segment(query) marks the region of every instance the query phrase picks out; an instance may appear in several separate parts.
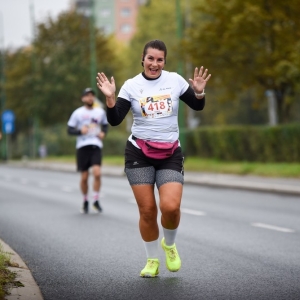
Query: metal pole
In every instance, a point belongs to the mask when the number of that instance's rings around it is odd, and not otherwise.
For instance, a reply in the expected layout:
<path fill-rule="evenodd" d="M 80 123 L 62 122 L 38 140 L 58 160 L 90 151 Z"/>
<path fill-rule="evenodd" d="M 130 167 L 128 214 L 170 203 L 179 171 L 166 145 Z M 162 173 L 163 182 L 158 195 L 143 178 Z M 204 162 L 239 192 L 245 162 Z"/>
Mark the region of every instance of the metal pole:
<path fill-rule="evenodd" d="M 0 40 L 1 56 L 1 116 L 4 111 L 6 106 L 5 83 L 5 61 L 4 32 L 4 25 L 2 12 L 0 12 L 1 24 Z M 4 134 L 3 129 L 2 125 L 2 156 L 3 160 L 7 160 L 7 134 Z"/>
<path fill-rule="evenodd" d="M 186 143 L 184 129 L 185 131 L 185 122 L 184 103 L 181 101 L 179 101 L 179 110 L 178 114 L 179 130 L 179 136 L 181 147 L 184 154 L 185 149 Z M 176 0 L 176 12 L 177 32 L 177 36 L 178 44 L 182 38 L 182 17 L 181 13 L 180 0 Z M 179 75 L 183 75 L 183 63 L 181 59 L 178 60 L 177 72 Z"/>
<path fill-rule="evenodd" d="M 94 0 L 90 0 L 90 82 L 91 86 L 96 93 L 97 93 L 96 78 L 97 71 L 96 60 L 96 52 L 95 33 L 95 9 Z"/>
<path fill-rule="evenodd" d="M 32 30 L 32 34 L 33 38 L 32 43 L 32 59 L 33 73 L 33 77 L 32 75 L 34 85 L 33 86 L 33 95 L 32 99 L 33 103 L 33 131 L 32 135 L 33 135 L 32 156 L 34 158 L 36 158 L 37 149 L 38 141 L 38 123 L 39 125 L 38 116 L 37 106 L 36 91 L 36 81 L 37 67 L 36 63 L 35 42 L 36 35 L 35 32 L 35 27 L 34 6 L 34 1 L 32 0 L 30 4 L 30 14 Z"/>

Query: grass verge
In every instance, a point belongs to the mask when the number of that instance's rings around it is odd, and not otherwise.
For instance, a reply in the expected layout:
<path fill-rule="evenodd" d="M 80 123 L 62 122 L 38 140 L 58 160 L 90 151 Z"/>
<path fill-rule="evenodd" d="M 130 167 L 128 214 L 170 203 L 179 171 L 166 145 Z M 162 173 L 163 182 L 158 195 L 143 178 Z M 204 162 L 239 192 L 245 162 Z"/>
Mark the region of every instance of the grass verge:
<path fill-rule="evenodd" d="M 185 163 L 185 170 L 192 171 L 208 172 L 217 173 L 233 174 L 242 175 L 252 175 L 270 177 L 279 177 L 296 178 L 300 178 L 300 163 L 270 163 L 248 162 L 227 162 L 209 159 L 201 159 L 193 157 L 189 157 Z"/>
<path fill-rule="evenodd" d="M 211 159 L 204 159 L 196 157 L 188 157 L 185 161 L 185 170 L 188 171 L 202 172 L 217 173 L 233 174 L 242 175 L 252 175 L 270 177 L 300 178 L 300 163 L 271 163 L 249 162 L 232 162 L 222 161 Z M 124 156 L 103 156 L 103 165 L 124 166 Z M 61 156 L 59 157 L 47 157 L 44 161 L 54 162 L 71 163 L 75 163 L 75 156 Z"/>
<path fill-rule="evenodd" d="M 16 278 L 16 273 L 9 270 L 8 267 L 12 266 L 16 266 L 11 262 L 9 254 L 3 251 L 3 247 L 1 243 L 0 244 L 0 300 L 4 300 L 5 296 L 9 294 L 9 290 L 10 288 L 23 286 L 24 285 L 20 282 L 15 280 Z"/>

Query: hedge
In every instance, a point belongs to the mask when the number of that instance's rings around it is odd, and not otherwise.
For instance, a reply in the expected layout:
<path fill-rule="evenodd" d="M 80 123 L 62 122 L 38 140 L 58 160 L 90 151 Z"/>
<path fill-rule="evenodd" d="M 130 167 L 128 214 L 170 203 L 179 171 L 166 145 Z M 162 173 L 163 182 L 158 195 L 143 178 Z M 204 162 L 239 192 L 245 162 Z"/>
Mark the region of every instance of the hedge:
<path fill-rule="evenodd" d="M 230 161 L 246 161 L 269 162 L 300 162 L 300 124 L 293 124 L 289 125 L 283 125 L 274 127 L 266 126 L 239 126 L 217 127 L 205 127 L 190 131 L 185 132 L 186 142 L 186 147 L 185 151 L 187 155 Z"/>
<path fill-rule="evenodd" d="M 74 155 L 76 150 L 75 148 L 76 142 L 76 137 L 67 134 L 67 129 L 65 125 L 57 125 L 50 128 L 39 129 L 37 137 L 36 154 L 38 153 L 38 147 L 42 144 L 46 145 L 47 149 L 47 154 L 51 156 Z M 25 156 L 32 157 L 33 153 L 33 140 L 32 134 L 28 133 L 27 134 L 19 133 L 17 137 L 10 141 L 10 145 L 9 150 L 10 154 L 10 158 L 15 158 L 19 159 Z M 126 141 L 129 135 L 128 133 L 119 132 L 118 130 L 111 130 L 108 134 L 104 141 L 104 145 L 103 152 L 104 155 L 123 155 L 125 149 Z"/>
<path fill-rule="evenodd" d="M 186 141 L 185 152 L 187 156 L 194 156 L 204 158 L 211 158 L 228 161 L 246 161 L 269 162 L 300 162 L 300 124 L 293 124 L 273 127 L 265 126 L 235 126 L 213 127 L 201 127 L 195 130 L 189 130 L 185 131 L 185 135 Z M 46 144 L 49 155 L 71 155 L 75 154 L 75 137 L 67 135 L 66 126 L 54 126 L 51 128 L 39 130 L 39 144 Z M 107 138 L 104 141 L 104 147 L 103 151 L 104 155 L 124 155 L 125 146 L 129 133 L 119 131 L 116 127 L 109 131 Z M 15 158 L 19 158 L 25 155 L 31 156 L 30 146 L 31 144 L 29 138 L 23 134 L 19 134 L 17 138 L 11 145 L 11 156 Z"/>

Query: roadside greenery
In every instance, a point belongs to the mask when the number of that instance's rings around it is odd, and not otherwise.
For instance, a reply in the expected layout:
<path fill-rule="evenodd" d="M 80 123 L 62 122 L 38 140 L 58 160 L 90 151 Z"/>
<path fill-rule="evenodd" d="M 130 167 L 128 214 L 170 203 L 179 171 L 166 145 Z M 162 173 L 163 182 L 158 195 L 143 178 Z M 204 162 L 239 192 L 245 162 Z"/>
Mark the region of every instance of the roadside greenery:
<path fill-rule="evenodd" d="M 195 155 L 202 158 L 211 158 L 226 161 L 240 161 L 263 162 L 300 162 L 300 124 L 286 124 L 288 125 L 272 126 L 217 126 L 203 127 L 186 132 L 186 153 L 189 155 Z"/>
<path fill-rule="evenodd" d="M 164 40 L 169 50 L 165 69 L 169 71 L 178 71 L 178 65 L 181 59 L 183 75 L 186 79 L 191 78 L 194 67 L 203 65 L 208 68 L 212 76 L 207 87 L 207 104 L 203 113 L 195 113 L 203 125 L 248 124 L 268 124 L 268 102 L 265 94 L 266 90 L 272 90 L 275 94 L 280 124 L 300 120 L 300 61 L 299 56 L 300 42 L 294 38 L 300 36 L 300 7 L 295 0 L 283 2 L 248 0 L 211 1 L 207 0 L 181 0 L 181 6 L 183 39 L 178 41 L 177 34 L 178 19 L 176 15 L 176 1 L 169 1 L 151 0 L 138 12 L 138 24 L 137 31 L 130 44 L 130 67 L 127 72 L 129 77 L 142 69 L 138 62 L 145 42 L 155 38 Z"/>
<path fill-rule="evenodd" d="M 32 45 L 13 51 L 8 51 L 6 59 L 6 80 L 5 89 L 8 107 L 16 113 L 17 131 L 30 128 L 34 117 L 38 117 L 40 127 L 51 125 L 67 120 L 73 110 L 81 105 L 81 94 L 83 89 L 91 85 L 90 60 L 89 19 L 83 15 L 71 11 L 60 14 L 56 20 L 50 17 L 42 23 L 38 24 L 36 37 Z M 117 84 L 122 84 L 118 70 L 123 68 L 123 64 L 116 52 L 120 53 L 122 47 L 112 37 L 106 36 L 99 30 L 95 30 L 96 56 L 97 65 L 96 70 L 114 74 Z M 98 74 L 94 74 L 95 81 Z"/>
<path fill-rule="evenodd" d="M 236 0 L 220 1 L 196 0 L 180 0 L 182 19 L 177 18 L 176 1 L 150 0 L 140 7 L 137 18 L 137 29 L 128 46 L 117 42 L 113 36 L 106 36 L 100 29 L 95 29 L 95 36 L 97 64 L 96 69 L 116 78 L 117 92 L 125 79 L 130 78 L 142 71 L 141 57 L 144 44 L 153 39 L 162 39 L 166 43 L 168 50 L 166 71 L 181 71 L 187 81 L 193 74 L 194 67 L 203 65 L 208 68 L 212 76 L 207 87 L 206 105 L 204 111 L 198 112 L 191 111 L 187 106 L 183 107 L 186 123 L 187 155 L 210 159 L 238 161 L 285 162 L 299 162 L 299 141 L 297 137 L 300 119 L 300 28 L 300 7 L 295 0 L 287 2 L 278 1 Z M 66 123 L 72 111 L 81 105 L 80 97 L 82 89 L 91 85 L 90 62 L 90 23 L 87 17 L 72 10 L 60 14 L 56 19 L 49 17 L 36 25 L 36 36 L 30 45 L 17 49 L 4 49 L 5 73 L 4 87 L 0 82 L 0 94 L 5 90 L 5 109 L 12 109 L 16 115 L 15 133 L 8 137 L 10 158 L 34 157 L 40 144 L 46 144 L 49 155 L 70 155 L 74 153 L 75 139 L 66 135 Z M 126 119 L 116 128 L 111 128 L 105 143 L 104 155 L 122 155 L 131 121 L 129 113 Z M 293 124 L 295 130 L 284 129 L 280 126 L 273 129 L 268 127 L 268 103 L 265 94 L 267 89 L 275 92 L 280 123 Z M 177 34 L 179 21 L 181 21 L 183 38 L 179 39 Z M 198 125 L 191 125 L 195 119 Z M 99 98 L 104 98 L 99 91 Z"/>
<path fill-rule="evenodd" d="M 251 92 L 251 96 L 256 100 L 253 104 L 259 107 L 262 102 L 266 102 L 265 91 L 270 90 L 275 92 L 279 121 L 281 123 L 291 122 L 296 113 L 299 119 L 299 111 L 295 111 L 296 104 L 299 100 L 300 80 L 300 60 L 299 56 L 300 46 L 300 20 L 299 16 L 300 10 L 297 0 L 292 0 L 288 2 L 281 1 L 235 0 L 221 1 L 199 0 L 193 7 L 191 19 L 191 25 L 187 30 L 183 46 L 187 61 L 191 59 L 194 65 L 202 64 L 208 67 L 212 74 L 209 90 L 213 87 L 219 100 L 229 103 L 238 96 L 241 91 Z"/>
<path fill-rule="evenodd" d="M 203 172 L 222 173 L 227 174 L 246 175 L 250 175 L 270 177 L 279 177 L 300 178 L 300 163 L 269 163 L 249 162 L 245 161 L 237 162 L 229 162 L 212 159 L 200 159 L 196 157 L 187 157 L 185 164 L 185 170 L 190 171 Z"/>
<path fill-rule="evenodd" d="M 242 161 L 240 162 L 229 162 L 212 159 L 205 159 L 192 156 L 187 156 L 184 165 L 185 171 L 217 173 L 244 175 L 252 175 L 270 177 L 300 178 L 300 163 L 263 163 Z M 124 167 L 124 156 L 117 155 L 119 156 L 103 156 L 103 166 L 117 166 Z M 75 164 L 75 155 L 70 155 L 66 156 L 54 156 L 48 157 L 42 160 L 47 162 L 66 163 Z"/>
<path fill-rule="evenodd" d="M 296 123 L 272 127 L 268 126 L 205 126 L 192 130 L 188 130 L 184 131 L 185 143 L 184 153 L 189 157 L 193 156 L 202 159 L 210 159 L 222 161 L 243 162 L 247 161 L 252 162 L 275 163 L 300 163 L 300 124 Z M 75 151 L 75 137 L 67 135 L 66 124 L 62 124 L 48 128 L 39 131 L 38 138 L 39 145 L 46 145 L 48 155 L 55 156 L 74 155 Z M 118 127 L 110 127 L 107 136 L 104 141 L 104 145 L 103 152 L 104 156 L 120 156 L 124 155 L 124 150 L 129 133 L 121 131 Z M 10 142 L 10 158 L 14 159 L 21 158 L 25 156 L 30 157 L 30 145 L 27 134 L 19 134 L 17 138 Z"/>
<path fill-rule="evenodd" d="M 22 286 L 24 285 L 18 281 L 15 281 L 16 275 L 16 273 L 9 270 L 8 267 L 13 266 L 14 266 L 12 262 L 10 260 L 10 255 L 7 253 L 3 251 L 3 248 L 1 242 L 0 245 L 0 300 L 4 300 L 6 295 L 10 294 L 9 293 L 9 289 L 13 287 Z"/>

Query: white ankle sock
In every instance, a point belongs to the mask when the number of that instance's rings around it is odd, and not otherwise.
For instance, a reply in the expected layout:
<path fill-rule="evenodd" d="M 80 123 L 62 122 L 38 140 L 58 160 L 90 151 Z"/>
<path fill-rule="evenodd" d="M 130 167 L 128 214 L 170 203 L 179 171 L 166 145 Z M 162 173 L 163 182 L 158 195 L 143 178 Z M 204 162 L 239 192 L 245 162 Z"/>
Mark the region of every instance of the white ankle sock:
<path fill-rule="evenodd" d="M 144 244 L 146 252 L 147 258 L 158 258 L 158 238 L 157 240 L 149 242 L 142 241 L 144 242 Z"/>
<path fill-rule="evenodd" d="M 84 203 L 86 201 L 88 201 L 88 194 L 84 195 L 83 194 L 83 199 Z"/>
<path fill-rule="evenodd" d="M 163 227 L 164 236 L 165 240 L 165 244 L 168 246 L 172 246 L 175 242 L 175 240 L 177 232 L 177 228 L 172 230 L 168 229 L 167 229 Z"/>
<path fill-rule="evenodd" d="M 99 200 L 99 192 L 98 191 L 94 191 L 93 194 L 93 200 L 94 202 L 98 200 Z"/>

